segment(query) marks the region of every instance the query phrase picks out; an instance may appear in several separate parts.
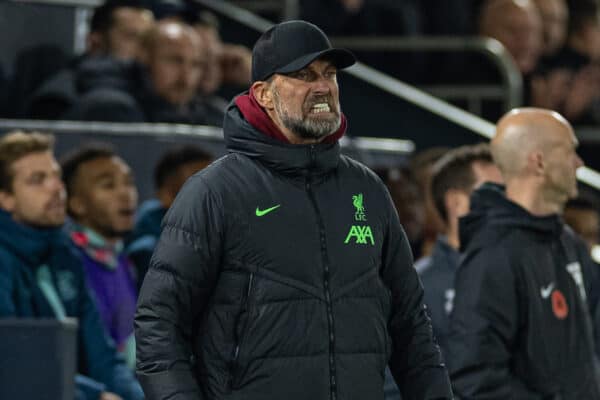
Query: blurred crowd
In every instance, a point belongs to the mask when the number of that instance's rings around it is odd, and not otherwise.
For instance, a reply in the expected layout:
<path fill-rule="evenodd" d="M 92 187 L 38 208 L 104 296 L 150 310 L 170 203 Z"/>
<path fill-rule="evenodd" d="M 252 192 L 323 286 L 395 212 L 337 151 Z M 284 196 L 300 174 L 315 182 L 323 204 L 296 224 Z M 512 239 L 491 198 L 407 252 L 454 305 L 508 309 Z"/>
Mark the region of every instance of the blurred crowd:
<path fill-rule="evenodd" d="M 169 122 L 203 124 L 220 126 L 224 109 L 233 95 L 247 88 L 250 82 L 251 57 L 248 47 L 221 41 L 219 20 L 214 14 L 187 0 L 111 0 L 94 11 L 90 21 L 85 53 L 77 55 L 66 54 L 50 44 L 23 49 L 17 56 L 9 77 L 0 74 L 0 117 L 136 122 Z M 422 36 L 435 35 L 494 38 L 503 44 L 523 77 L 524 85 L 523 104 L 553 109 L 563 113 L 574 125 L 597 125 L 600 121 L 598 103 L 600 83 L 600 10 L 597 0 L 462 0 L 450 3 L 437 0 L 412 1 L 352 0 L 302 1 L 298 2 L 300 17 L 316 24 L 331 36 Z M 500 83 L 501 75 L 495 66 L 475 54 L 413 54 L 380 51 L 359 53 L 361 60 L 409 82 L 419 84 L 481 84 Z M 494 106 L 482 109 L 482 115 L 494 121 L 505 111 Z"/>
<path fill-rule="evenodd" d="M 72 56 L 51 45 L 41 45 L 25 49 L 17 56 L 13 70 L 14 74 L 4 86 L 7 101 L 1 115 L 14 118 L 57 119 L 132 122 L 168 122 L 220 126 L 228 99 L 219 96 L 219 89 L 229 85 L 240 91 L 248 87 L 250 78 L 250 51 L 242 46 L 224 43 L 220 39 L 218 21 L 213 14 L 188 7 L 183 3 L 169 7 L 141 0 L 111 0 L 94 10 L 90 21 L 85 53 Z"/>
<path fill-rule="evenodd" d="M 600 10 L 597 0 L 462 0 L 450 2 L 437 0 L 405 1 L 335 0 L 320 1 L 302 0 L 301 5 L 301 18 L 314 22 L 331 35 L 389 36 L 425 36 L 430 35 L 491 37 L 502 43 L 512 58 L 524 81 L 523 104 L 557 110 L 564 114 L 575 125 L 597 125 L 600 121 L 598 106 L 600 82 Z M 440 83 L 479 84 L 499 82 L 500 74 L 490 63 L 471 55 L 419 57 L 405 54 L 384 53 L 367 59 L 393 75 L 419 83 Z M 484 108 L 483 115 L 493 120 L 498 119 L 502 111 Z"/>

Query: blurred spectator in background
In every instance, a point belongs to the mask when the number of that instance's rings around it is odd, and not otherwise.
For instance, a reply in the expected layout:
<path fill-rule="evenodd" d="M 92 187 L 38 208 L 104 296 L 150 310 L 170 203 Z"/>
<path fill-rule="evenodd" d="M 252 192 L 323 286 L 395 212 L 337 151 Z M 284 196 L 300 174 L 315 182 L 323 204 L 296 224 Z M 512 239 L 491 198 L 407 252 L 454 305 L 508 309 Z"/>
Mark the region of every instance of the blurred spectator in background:
<path fill-rule="evenodd" d="M 148 80 L 144 91 L 137 96 L 138 101 L 144 113 L 147 122 L 165 122 L 203 124 L 221 126 L 223 114 L 208 111 L 203 98 L 199 93 L 200 89 L 200 84 L 207 68 L 207 44 L 197 32 L 189 25 L 182 22 L 170 20 L 164 20 L 159 22 L 148 33 L 144 41 L 144 47 L 141 59 L 148 73 Z"/>
<path fill-rule="evenodd" d="M 543 34 L 541 16 L 533 0 L 486 0 L 481 7 L 478 22 L 480 35 L 496 39 L 502 43 L 513 58 L 519 70 L 523 75 L 527 75 L 534 70 L 542 51 L 542 38 Z"/>
<path fill-rule="evenodd" d="M 486 181 L 502 182 L 500 172 L 493 162 L 488 144 L 477 145 L 460 147 L 450 151 L 434 164 L 430 188 L 436 209 L 444 221 L 446 229 L 444 234 L 438 236 L 430 256 L 422 258 L 415 263 L 415 267 L 421 278 L 425 292 L 425 300 L 432 323 L 434 333 L 444 356 L 447 350 L 447 339 L 449 335 L 449 316 L 452 310 L 454 295 L 454 278 L 459 262 L 459 219 L 468 213 L 470 206 L 470 195 L 472 191 Z"/>
<path fill-rule="evenodd" d="M 404 168 L 393 168 L 379 173 L 388 189 L 398 214 L 401 223 L 404 229 L 410 244 L 413 256 L 416 259 L 421 256 L 421 249 L 423 241 L 423 234 L 425 218 L 425 213 L 423 203 L 423 194 L 410 169 Z"/>
<path fill-rule="evenodd" d="M 570 74 L 563 68 L 552 68 L 548 65 L 550 60 L 562 49 L 566 41 L 569 23 L 569 11 L 565 0 L 536 0 L 535 2 L 540 12 L 543 30 L 543 38 L 542 57 L 536 69 L 532 74 L 529 87 L 524 88 L 527 90 L 525 102 L 530 105 L 547 109 L 562 110 L 565 97 L 569 90 Z"/>
<path fill-rule="evenodd" d="M 90 31 L 87 38 L 87 55 L 105 55 L 124 60 L 133 60 L 140 56 L 142 38 L 153 25 L 154 19 L 152 12 L 146 8 L 144 0 L 107 0 L 103 5 L 95 9 L 90 24 Z"/>
<path fill-rule="evenodd" d="M 568 73 L 568 79 L 564 96 L 558 101 L 555 108 L 564 113 L 565 117 L 574 124 L 581 125 L 591 125 L 600 123 L 600 67 L 598 63 L 600 59 L 600 12 L 598 3 L 594 0 L 582 0 L 577 2 L 573 2 L 567 44 L 559 53 L 547 60 L 546 67 L 552 70 L 560 70 Z"/>
<path fill-rule="evenodd" d="M 224 43 L 221 39 L 219 31 L 220 26 L 219 21 L 215 14 L 202 8 L 195 3 L 176 1 L 159 1 L 155 8 L 158 19 L 165 20 L 177 21 L 191 25 L 201 37 L 205 46 L 205 67 L 199 90 L 208 109 L 221 115 L 221 119 L 230 100 L 236 95 L 250 86 L 251 80 L 251 52 L 246 46 Z"/>
<path fill-rule="evenodd" d="M 94 10 L 88 35 L 86 52 L 72 61 L 69 67 L 50 77 L 35 91 L 25 106 L 26 117 L 48 119 L 65 118 L 64 114 L 87 93 L 97 88 L 112 88 L 120 90 L 129 90 L 129 81 L 121 78 L 122 70 L 129 68 L 128 63 L 139 56 L 142 37 L 153 24 L 154 19 L 151 11 L 147 9 L 143 0 L 107 0 L 103 5 Z"/>
<path fill-rule="evenodd" d="M 439 235 L 445 232 L 445 224 L 439 214 L 436 210 L 430 188 L 430 183 L 433 165 L 451 149 L 446 147 L 433 147 L 414 154 L 411 159 L 410 168 L 418 185 L 423 198 L 424 215 L 422 239 L 420 248 L 414 253 L 415 259 L 431 254 L 434 245 Z"/>
<path fill-rule="evenodd" d="M 65 189 L 60 177 L 60 168 L 53 155 L 53 140 L 52 136 L 35 133 L 11 132 L 0 140 L 0 318 L 57 318 L 73 317 L 78 320 L 78 333 L 77 340 L 78 372 L 85 376 L 77 376 L 77 400 L 140 400 L 144 397 L 132 373 L 118 355 L 102 323 L 95 304 L 89 293 L 81 262 L 72 251 L 67 238 L 61 228 L 65 220 Z"/>
<path fill-rule="evenodd" d="M 141 70 L 134 65 L 119 69 L 119 65 L 111 62 L 113 69 L 110 84 L 117 90 L 107 89 L 107 85 L 86 95 L 67 115 L 67 119 L 113 121 L 118 117 L 118 121 L 131 122 L 153 122 L 176 123 L 221 126 L 223 115 L 222 111 L 207 106 L 205 97 L 200 93 L 200 83 L 206 69 L 207 57 L 206 44 L 195 30 L 186 23 L 171 19 L 164 19 L 156 23 L 143 38 L 140 58 Z M 99 84 L 103 85 L 103 80 L 99 79 Z"/>
<path fill-rule="evenodd" d="M 568 7 L 565 0 L 534 0 L 539 12 L 542 23 L 543 40 L 542 49 L 542 53 L 545 57 L 554 55 L 564 46 L 567 36 L 569 17 Z"/>
<path fill-rule="evenodd" d="M 571 227 L 585 242 L 591 252 L 593 247 L 600 243 L 599 237 L 600 231 L 600 218 L 598 212 L 598 207 L 584 197 L 579 197 L 568 202 L 565 208 L 563 216 L 565 223 Z"/>
<path fill-rule="evenodd" d="M 145 201 L 139 208 L 134 229 L 128 240 L 126 251 L 134 263 L 137 269 L 138 287 L 140 287 L 149 265 L 150 259 L 161 232 L 161 222 L 166 212 L 173 202 L 180 189 L 188 178 L 195 173 L 205 168 L 212 160 L 212 156 L 200 147 L 189 145 L 183 145 L 165 152 L 154 168 L 154 182 L 156 190 L 156 198 Z"/>
<path fill-rule="evenodd" d="M 126 234 L 132 230 L 137 200 L 137 192 L 130 167 L 110 148 L 104 145 L 97 144 L 80 148 L 69 154 L 62 161 L 63 175 L 68 194 L 67 211 L 73 222 L 67 225 L 67 230 L 74 246 L 81 255 L 89 285 L 94 293 L 103 322 L 119 349 L 124 355 L 129 365 L 133 367 L 135 363 L 135 345 L 133 335 L 133 318 L 135 311 L 137 293 L 133 266 L 124 252 L 123 240 Z"/>
<path fill-rule="evenodd" d="M 219 23 L 215 15 L 206 11 L 196 13 L 191 23 L 207 44 L 207 67 L 200 85 L 200 91 L 206 96 L 219 94 L 229 100 L 235 94 L 247 89 L 251 83 L 251 71 L 252 63 L 250 50 L 245 46 L 222 42 L 219 32 Z"/>

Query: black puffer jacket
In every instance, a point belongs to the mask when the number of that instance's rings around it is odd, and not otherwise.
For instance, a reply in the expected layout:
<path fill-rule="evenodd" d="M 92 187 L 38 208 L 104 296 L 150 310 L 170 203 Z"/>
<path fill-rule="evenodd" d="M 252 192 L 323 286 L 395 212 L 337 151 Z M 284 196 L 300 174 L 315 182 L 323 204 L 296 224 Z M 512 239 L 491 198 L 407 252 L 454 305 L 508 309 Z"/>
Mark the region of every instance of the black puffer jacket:
<path fill-rule="evenodd" d="M 594 347 L 588 305 L 594 310 L 597 302 L 596 278 L 592 276 L 589 258 L 580 242 L 555 214 L 538 218 L 506 198 L 501 187 L 487 183 L 472 195 L 470 215 L 461 220 L 460 230 L 463 258 L 455 280 L 455 300 L 451 320 L 451 334 L 447 359 L 456 393 L 463 399 L 504 399 L 599 400 L 600 395 L 594 358 Z"/>
<path fill-rule="evenodd" d="M 224 129 L 230 154 L 189 179 L 163 221 L 163 231 L 142 288 L 136 320 L 138 374 L 148 399 L 271 399 L 350 400 L 383 399 L 384 370 L 388 360 L 405 399 L 451 399 L 449 383 L 423 307 L 423 290 L 413 266 L 408 244 L 385 187 L 372 172 L 355 161 L 340 155 L 340 144 L 298 145 L 283 144 L 258 132 L 245 121 L 234 104 L 228 109 Z"/>

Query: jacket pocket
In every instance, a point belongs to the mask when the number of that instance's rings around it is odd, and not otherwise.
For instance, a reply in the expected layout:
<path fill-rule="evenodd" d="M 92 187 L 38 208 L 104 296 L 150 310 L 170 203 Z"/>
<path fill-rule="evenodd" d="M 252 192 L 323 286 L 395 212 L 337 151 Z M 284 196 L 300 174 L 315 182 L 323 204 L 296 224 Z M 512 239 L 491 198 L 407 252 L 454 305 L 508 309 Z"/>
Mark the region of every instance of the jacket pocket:
<path fill-rule="evenodd" d="M 252 294 L 255 278 L 254 273 L 250 273 L 247 282 L 241 301 L 240 311 L 236 319 L 234 330 L 234 345 L 232 350 L 229 368 L 229 376 L 228 385 L 230 389 L 236 389 L 240 387 L 241 379 L 243 377 L 244 357 L 244 343 L 247 336 L 252 314 Z"/>

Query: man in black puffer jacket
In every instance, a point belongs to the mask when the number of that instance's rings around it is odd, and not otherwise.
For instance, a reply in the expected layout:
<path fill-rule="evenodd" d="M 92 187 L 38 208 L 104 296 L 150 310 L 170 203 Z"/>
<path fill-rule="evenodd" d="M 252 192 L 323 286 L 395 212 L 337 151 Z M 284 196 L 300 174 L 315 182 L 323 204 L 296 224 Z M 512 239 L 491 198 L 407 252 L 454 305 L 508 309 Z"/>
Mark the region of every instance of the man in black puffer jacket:
<path fill-rule="evenodd" d="M 506 192 L 500 187 L 487 184 L 475 192 L 471 199 L 471 211 L 460 223 L 460 240 L 463 259 L 456 275 L 454 308 L 451 317 L 451 333 L 447 358 L 456 393 L 463 399 L 584 400 L 600 400 L 600 391 L 595 362 L 593 336 L 590 314 L 595 315 L 598 292 L 597 268 L 592 263 L 582 242 L 563 223 L 559 216 L 568 198 L 577 195 L 576 169 L 583 164 L 575 151 L 577 141 L 568 122 L 557 113 L 539 109 L 524 109 L 511 112 L 499 122 L 491 148 L 494 159 L 501 171 L 506 184 Z"/>
<path fill-rule="evenodd" d="M 388 363 L 405 399 L 452 399 L 449 382 L 423 306 L 423 290 L 413 265 L 410 250 L 389 195 L 377 176 L 361 164 L 341 155 L 339 142 L 347 123 L 340 111 L 336 71 L 354 64 L 354 57 L 348 51 L 332 48 L 326 36 L 315 26 L 300 20 L 279 24 L 262 35 L 253 49 L 253 84 L 250 91 L 237 97 L 229 107 L 223 126 L 230 153 L 188 180 L 163 221 L 163 230 L 141 291 L 136 318 L 137 370 L 148 400 L 278 399 L 345 400 L 383 399 L 384 370 Z"/>

